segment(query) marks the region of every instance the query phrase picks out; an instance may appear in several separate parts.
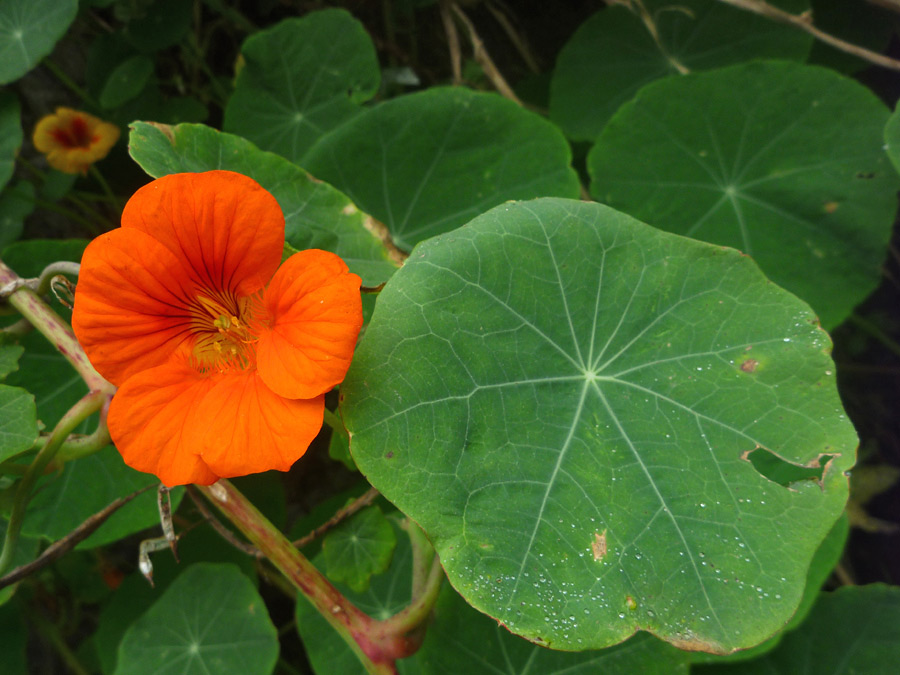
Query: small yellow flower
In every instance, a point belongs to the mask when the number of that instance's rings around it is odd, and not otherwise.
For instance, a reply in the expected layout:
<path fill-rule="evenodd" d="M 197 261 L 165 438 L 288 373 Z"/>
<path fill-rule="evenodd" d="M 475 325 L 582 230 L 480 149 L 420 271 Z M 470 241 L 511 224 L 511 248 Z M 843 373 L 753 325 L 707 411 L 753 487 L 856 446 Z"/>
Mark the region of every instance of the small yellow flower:
<path fill-rule="evenodd" d="M 50 166 L 62 172 L 73 174 L 78 173 L 85 174 L 93 163 L 105 157 L 121 135 L 118 127 L 86 113 L 59 106 L 54 114 L 43 117 L 36 126 L 33 135 L 33 142 L 36 149 L 45 155 Z"/>

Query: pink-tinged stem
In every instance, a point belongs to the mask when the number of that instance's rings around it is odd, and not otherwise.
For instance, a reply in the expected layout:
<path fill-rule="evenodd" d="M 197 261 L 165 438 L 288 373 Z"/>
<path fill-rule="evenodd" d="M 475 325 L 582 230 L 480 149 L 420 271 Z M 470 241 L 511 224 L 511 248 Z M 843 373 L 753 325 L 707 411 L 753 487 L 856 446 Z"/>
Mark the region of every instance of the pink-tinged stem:
<path fill-rule="evenodd" d="M 357 608 L 330 583 L 229 481 L 222 479 L 213 486 L 196 486 L 305 596 L 341 636 L 358 657 L 370 674 L 396 675 L 395 660 L 413 654 L 421 643 L 421 626 L 435 599 L 437 592 L 425 594 L 426 598 L 414 599 L 414 621 L 410 622 L 411 615 L 401 612 L 400 621 L 393 621 L 394 617 L 383 622 L 373 619 Z M 435 561 L 432 566 L 439 568 L 439 564 Z M 438 576 L 436 585 L 441 584 Z"/>
<path fill-rule="evenodd" d="M 115 389 L 94 368 L 88 359 L 69 326 L 35 293 L 27 287 L 20 287 L 13 291 L 6 300 L 13 307 L 51 342 L 70 363 L 84 380 L 90 391 L 105 391 L 112 394 Z M 21 278 L 0 260 L 0 288 Z"/>

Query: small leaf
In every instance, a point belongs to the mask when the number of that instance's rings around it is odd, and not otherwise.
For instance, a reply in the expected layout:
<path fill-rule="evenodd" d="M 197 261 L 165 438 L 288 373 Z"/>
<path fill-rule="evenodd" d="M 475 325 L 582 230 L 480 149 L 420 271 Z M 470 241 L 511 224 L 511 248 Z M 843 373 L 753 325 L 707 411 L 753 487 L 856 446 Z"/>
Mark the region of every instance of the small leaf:
<path fill-rule="evenodd" d="M 387 619 L 408 605 L 411 598 L 410 586 L 412 553 L 408 535 L 401 529 L 396 514 L 388 518 L 397 540 L 395 555 L 388 573 L 373 577 L 372 582 L 365 592 L 356 593 L 337 582 L 336 587 L 358 607 L 372 617 L 380 620 Z M 365 675 L 366 671 L 355 655 L 319 612 L 300 594 L 295 607 L 297 629 L 314 672 L 318 675 Z M 325 566 L 324 553 L 320 553 L 311 560 L 320 570 Z M 398 665 L 402 670 L 406 660 L 401 660 Z"/>
<path fill-rule="evenodd" d="M 584 22 L 560 52 L 551 82 L 550 117 L 574 140 L 593 141 L 619 107 L 631 99 L 640 88 L 652 81 L 684 72 L 717 68 L 758 58 L 804 59 L 812 42 L 811 36 L 794 28 L 725 4 L 708 0 L 643 0 L 641 4 L 608 6 Z M 808 0 L 775 0 L 772 4 L 797 14 L 809 8 Z M 645 25 L 645 20 L 652 22 L 656 36 Z M 647 10 L 643 20 L 638 8 Z"/>
<path fill-rule="evenodd" d="M 303 165 L 312 173 L 346 193 L 362 209 L 386 224 L 396 244 L 407 250 L 423 239 L 455 228 L 493 206 L 511 199 L 526 199 L 542 196 L 578 197 L 578 178 L 570 165 L 571 157 L 568 145 L 558 130 L 544 119 L 495 94 L 478 93 L 462 88 L 438 88 L 394 99 L 370 109 L 323 138 L 309 153 Z"/>
<path fill-rule="evenodd" d="M 378 89 L 380 73 L 373 43 L 362 25 L 343 9 L 328 9 L 308 14 L 302 18 L 283 20 L 271 28 L 256 33 L 245 41 L 241 51 L 245 64 L 238 76 L 234 92 L 225 109 L 224 129 L 248 139 L 262 148 L 299 162 L 309 148 L 320 136 L 361 112 L 359 105 L 372 97 Z"/>
<path fill-rule="evenodd" d="M 192 5 L 181 0 L 156 0 L 151 4 L 144 7 L 144 12 L 140 18 L 136 18 L 128 22 L 124 36 L 139 49 L 145 52 L 152 52 L 164 49 L 178 44 L 190 29 L 192 18 Z"/>
<path fill-rule="evenodd" d="M 187 568 L 144 615 L 129 628 L 120 644 L 115 675 L 210 675 L 268 675 L 273 671 L 279 652 L 277 632 L 268 615 L 265 604 L 250 581 L 234 565 L 202 563 Z"/>
<path fill-rule="evenodd" d="M 4 379 L 9 373 L 18 369 L 18 361 L 24 352 L 24 348 L 18 345 L 14 345 L 0 344 L 0 380 Z"/>
<path fill-rule="evenodd" d="M 112 72 L 102 90 L 99 97 L 99 102 L 102 107 L 108 109 L 115 108 L 136 97 L 143 90 L 154 70 L 154 63 L 148 56 L 140 55 L 128 59 L 116 67 Z"/>
<path fill-rule="evenodd" d="M 857 437 L 838 400 L 829 339 L 805 304 L 768 281 L 750 259 L 735 251 L 658 231 L 602 205 L 565 200 L 545 199 L 499 206 L 457 230 L 420 244 L 384 288 L 341 390 L 343 414 L 356 464 L 372 485 L 426 531 L 452 584 L 471 604 L 516 633 L 555 648 L 579 650 L 610 647 L 642 629 L 683 648 L 722 653 L 759 643 L 782 627 L 798 607 L 812 555 L 842 511 L 847 497 L 846 470 L 853 464 Z M 823 454 L 831 455 L 819 484 L 807 480 L 786 488 L 763 477 L 745 456 L 758 447 L 798 466 L 817 464 Z"/>
<path fill-rule="evenodd" d="M 252 177 L 276 197 L 285 215 L 286 241 L 296 249 L 318 248 L 335 252 L 343 258 L 351 270 L 362 277 L 364 285 L 374 286 L 386 280 L 396 268 L 382 242 L 372 231 L 371 218 L 362 212 L 345 196 L 327 184 L 314 180 L 302 169 L 279 156 L 260 150 L 243 138 L 219 132 L 202 125 L 182 124 L 174 127 L 138 122 L 133 124 L 129 144 L 130 154 L 153 177 L 180 172 L 197 172 L 218 169 L 235 171 Z"/>
<path fill-rule="evenodd" d="M 23 230 L 25 218 L 33 212 L 35 205 L 35 192 L 34 185 L 30 182 L 23 180 L 7 188 L 0 196 L 0 249 L 13 242 L 21 236 Z"/>
<path fill-rule="evenodd" d="M 843 587 L 834 592 L 821 594 L 801 627 L 785 636 L 777 648 L 759 659 L 738 664 L 694 668 L 697 675 L 756 675 L 763 673 L 774 675 L 794 675 L 798 673 L 826 673 L 833 675 L 877 674 L 894 672 L 900 659 L 900 588 L 878 584 Z"/>
<path fill-rule="evenodd" d="M 588 157 L 592 196 L 661 229 L 740 249 L 755 258 L 765 273 L 775 282 L 812 304 L 826 329 L 833 329 L 877 286 L 897 206 L 898 177 L 885 157 L 882 135 L 889 111 L 871 92 L 853 80 L 821 68 L 785 62 L 758 62 L 660 81 L 647 86 L 609 122 Z"/>
<path fill-rule="evenodd" d="M 377 506 L 371 506 L 356 514 L 327 535 L 322 544 L 325 559 L 326 573 L 331 580 L 344 583 L 355 592 L 363 592 L 368 588 L 372 576 L 383 573 L 389 566 L 398 541 L 390 524 Z"/>
<path fill-rule="evenodd" d="M 34 67 L 42 58 L 51 52 L 56 43 L 64 34 L 74 19 L 78 9 L 78 0 L 4 0 L 0 5 L 0 84 L 5 84 L 17 79 Z"/>
<path fill-rule="evenodd" d="M 67 535 L 89 517 L 100 511 L 118 498 L 124 497 L 145 486 L 158 484 L 158 479 L 151 475 L 138 472 L 126 466 L 114 447 L 110 445 L 98 453 L 68 462 L 60 475 L 52 475 L 40 487 L 30 502 L 22 528 L 23 532 L 34 537 L 57 540 Z M 116 541 L 128 535 L 159 524 L 156 490 L 150 489 L 119 509 L 95 532 L 77 546 L 83 550 Z M 179 489 L 171 493 L 173 509 L 177 508 L 184 491 Z"/>
<path fill-rule="evenodd" d="M 26 390 L 16 387 L 0 384 L 0 462 L 31 448 L 38 436 L 38 430 L 36 420 L 36 410 L 34 396 Z"/>
<path fill-rule="evenodd" d="M 0 91 L 0 190 L 6 185 L 13 173 L 15 158 L 22 144 L 23 136 L 20 118 L 20 107 L 18 99 L 13 92 L 5 91 Z"/>

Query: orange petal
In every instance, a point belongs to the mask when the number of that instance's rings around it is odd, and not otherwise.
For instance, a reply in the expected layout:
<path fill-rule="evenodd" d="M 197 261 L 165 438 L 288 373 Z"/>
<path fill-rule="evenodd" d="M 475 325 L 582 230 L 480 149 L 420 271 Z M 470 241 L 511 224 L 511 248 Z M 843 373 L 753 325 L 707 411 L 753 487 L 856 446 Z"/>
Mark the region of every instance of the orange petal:
<path fill-rule="evenodd" d="M 105 378 L 120 386 L 132 373 L 163 364 L 183 342 L 190 346 L 188 300 L 196 295 L 189 277 L 191 272 L 184 263 L 151 237 L 137 230 L 118 229 L 100 236 L 90 243 L 83 256 L 76 292 L 72 321 L 74 331 L 94 366 Z"/>
<path fill-rule="evenodd" d="M 239 296 L 249 296 L 261 289 L 268 283 L 281 261 L 284 242 L 284 219 L 282 211 L 274 197 L 249 177 L 229 171 L 212 171 L 203 173 L 172 174 L 156 180 L 138 190 L 127 203 L 122 218 L 122 228 L 140 230 L 155 238 L 178 257 L 186 260 L 193 270 L 200 285 L 219 291 L 229 291 Z"/>
<path fill-rule="evenodd" d="M 264 384 L 256 371 L 237 371 L 216 375 L 209 379 L 214 383 L 198 406 L 197 414 L 187 439 L 189 446 L 199 451 L 205 464 L 220 477 L 232 477 L 272 470 L 287 471 L 296 460 L 304 454 L 321 427 L 323 419 L 324 397 L 320 396 L 310 400 L 288 400 L 277 395 Z"/>
<path fill-rule="evenodd" d="M 307 250 L 293 255 L 280 267 L 265 292 L 264 301 L 271 328 L 261 330 L 257 350 L 257 366 L 264 382 L 275 392 L 288 398 L 311 398 L 327 391 L 342 381 L 350 364 L 362 321 L 360 278 L 349 272 L 345 263 L 335 254 L 318 250 Z"/>
<path fill-rule="evenodd" d="M 188 366 L 186 360 L 177 359 L 164 365 L 140 372 L 127 380 L 118 390 L 111 403 L 108 420 L 110 434 L 126 464 L 140 471 L 155 474 L 166 486 L 194 483 L 208 485 L 219 478 L 200 457 L 198 448 L 187 440 L 189 430 L 213 421 L 197 417 L 199 406 L 214 384 L 212 379 L 203 377 Z"/>

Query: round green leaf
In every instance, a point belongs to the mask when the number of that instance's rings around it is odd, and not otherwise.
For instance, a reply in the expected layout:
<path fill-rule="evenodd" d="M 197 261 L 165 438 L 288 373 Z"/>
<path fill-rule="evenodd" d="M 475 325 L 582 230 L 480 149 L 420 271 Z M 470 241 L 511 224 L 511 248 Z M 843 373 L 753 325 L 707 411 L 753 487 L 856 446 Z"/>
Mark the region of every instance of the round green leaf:
<path fill-rule="evenodd" d="M 570 165 L 571 153 L 560 131 L 544 119 L 495 94 L 478 93 L 462 88 L 438 88 L 394 99 L 369 110 L 322 139 L 310 152 L 304 164 L 310 172 L 346 193 L 361 208 L 386 224 L 396 244 L 408 250 L 417 242 L 456 227 L 489 208 L 511 199 L 526 199 L 542 196 L 577 197 L 580 192 L 577 177 Z"/>
<path fill-rule="evenodd" d="M 327 535 L 322 543 L 327 575 L 331 580 L 342 582 L 354 591 L 361 592 L 368 588 L 373 575 L 384 573 L 390 564 L 397 542 L 393 529 L 378 506 L 371 506 L 358 513 Z"/>
<path fill-rule="evenodd" d="M 318 248 L 334 252 L 343 258 L 353 272 L 361 276 L 365 285 L 374 286 L 386 280 L 396 268 L 381 240 L 374 231 L 371 218 L 359 210 L 347 197 L 328 185 L 311 178 L 307 172 L 279 156 L 260 150 L 243 138 L 219 132 L 202 125 L 182 124 L 173 128 L 144 122 L 133 123 L 129 143 L 130 154 L 149 175 L 156 177 L 179 172 L 198 172 L 216 169 L 236 171 L 255 179 L 277 199 L 285 215 L 286 241 L 296 249 Z"/>
<path fill-rule="evenodd" d="M 772 650 L 778 645 L 785 634 L 801 625 L 816 601 L 822 588 L 841 558 L 849 533 L 849 521 L 846 512 L 838 520 L 816 551 L 807 574 L 807 579 L 800 605 L 797 611 L 783 630 L 767 640 L 749 649 L 739 651 L 729 655 L 713 655 L 700 652 L 693 652 L 690 659 L 692 663 L 714 663 L 735 662 L 755 658 Z"/>
<path fill-rule="evenodd" d="M 615 5 L 598 12 L 581 26 L 560 52 L 551 82 L 550 117 L 574 140 L 593 141 L 618 108 L 633 97 L 642 86 L 656 79 L 685 72 L 716 68 L 757 58 L 804 59 L 810 48 L 813 37 L 794 28 L 725 4 L 709 0 L 688 0 L 674 4 L 667 0 L 642 0 L 649 18 L 654 24 L 659 42 L 654 39 L 637 10 L 623 5 Z M 808 0 L 776 0 L 773 4 L 795 13 L 809 9 Z"/>
<path fill-rule="evenodd" d="M 64 34 L 74 19 L 78 8 L 78 0 L 4 0 L 0 5 L 0 84 L 11 82 L 19 78 L 33 67 L 45 56 L 51 52 L 56 43 Z"/>
<path fill-rule="evenodd" d="M 882 103 L 862 85 L 826 69 L 783 62 L 757 62 L 663 81 L 648 85 L 609 122 L 588 157 L 592 194 L 601 201 L 662 229 L 739 249 L 754 257 L 769 278 L 810 303 L 826 328 L 834 328 L 877 285 L 897 205 L 896 192 L 900 184 L 883 151 L 882 133 L 889 114 Z"/>
<path fill-rule="evenodd" d="M 128 629 L 120 644 L 115 675 L 210 675 L 268 675 L 273 671 L 279 652 L 277 632 L 268 615 L 264 603 L 251 582 L 234 564 L 198 563 L 185 570 L 150 609 Z"/>
<path fill-rule="evenodd" d="M 140 55 L 128 59 L 119 65 L 112 71 L 101 92 L 99 98 L 100 105 L 104 108 L 109 109 L 117 107 L 134 98 L 143 90 L 154 70 L 154 63 L 148 56 Z"/>
<path fill-rule="evenodd" d="M 18 99 L 12 92 L 0 91 L 0 190 L 7 183 L 12 175 L 15 161 L 15 157 L 22 143 L 23 139 L 20 117 L 20 107 Z"/>
<path fill-rule="evenodd" d="M 794 675 L 798 673 L 812 673 L 824 675 L 875 675 L 895 672 L 900 661 L 900 588 L 878 584 L 844 587 L 832 593 L 822 593 L 807 619 L 799 629 L 788 634 L 776 649 L 760 659 L 739 664 L 695 668 L 696 675 L 756 675 L 763 673 L 774 675 Z"/>
<path fill-rule="evenodd" d="M 643 629 L 684 648 L 722 653 L 756 644 L 783 626 L 797 608 L 813 553 L 843 509 L 857 439 L 837 396 L 829 339 L 805 304 L 766 280 L 752 260 L 738 252 L 661 232 L 600 204 L 546 199 L 500 206 L 458 230 L 420 244 L 384 288 L 342 388 L 342 411 L 356 464 L 373 485 L 426 530 L 454 587 L 472 604 L 518 634 L 551 647 L 576 650 L 608 647 Z M 756 471 L 758 454 L 778 463 L 818 468 L 819 478 L 782 485 Z"/>
<path fill-rule="evenodd" d="M 23 532 L 31 536 L 54 540 L 64 537 L 88 518 L 106 507 L 117 498 L 124 497 L 145 486 L 158 484 L 158 479 L 154 476 L 136 471 L 125 465 L 116 449 L 110 445 L 99 452 L 67 463 L 61 474 L 51 476 L 41 487 L 29 504 L 22 527 Z M 114 513 L 96 532 L 79 544 L 79 548 L 91 548 L 112 542 L 152 526 L 160 526 L 156 490 L 150 488 Z M 181 489 L 171 494 L 173 510 L 177 507 L 183 494 Z"/>
<path fill-rule="evenodd" d="M 362 25 L 343 9 L 328 9 L 308 14 L 302 18 L 285 20 L 248 38 L 241 49 L 245 63 L 238 76 L 234 92 L 225 109 L 224 129 L 249 139 L 263 149 L 277 153 L 298 162 L 322 134 L 340 125 L 360 112 L 359 104 L 369 100 L 377 91 L 380 78 L 378 63 L 373 44 Z"/>
<path fill-rule="evenodd" d="M 0 384 L 0 461 L 5 460 L 29 449 L 37 438 L 38 434 L 35 400 L 33 395 L 24 389 Z"/>

